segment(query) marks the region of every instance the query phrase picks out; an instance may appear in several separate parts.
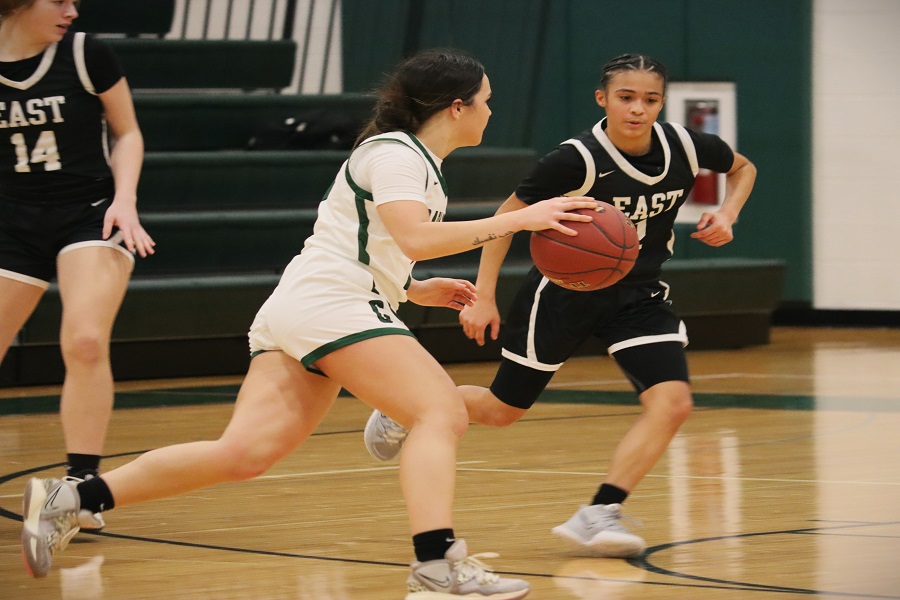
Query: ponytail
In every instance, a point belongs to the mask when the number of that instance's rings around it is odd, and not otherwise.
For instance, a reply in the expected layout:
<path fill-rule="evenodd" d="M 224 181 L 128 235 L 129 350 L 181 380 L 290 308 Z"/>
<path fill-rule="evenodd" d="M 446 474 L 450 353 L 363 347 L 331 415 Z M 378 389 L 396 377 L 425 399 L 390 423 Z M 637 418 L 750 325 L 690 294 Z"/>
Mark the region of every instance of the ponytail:
<path fill-rule="evenodd" d="M 393 131 L 416 133 L 426 121 L 458 99 L 468 106 L 481 88 L 485 68 L 479 61 L 462 51 L 450 48 L 426 50 L 404 60 L 385 78 L 382 84 L 376 91 L 376 102 L 372 117 L 356 141 L 356 145 L 372 136 Z"/>

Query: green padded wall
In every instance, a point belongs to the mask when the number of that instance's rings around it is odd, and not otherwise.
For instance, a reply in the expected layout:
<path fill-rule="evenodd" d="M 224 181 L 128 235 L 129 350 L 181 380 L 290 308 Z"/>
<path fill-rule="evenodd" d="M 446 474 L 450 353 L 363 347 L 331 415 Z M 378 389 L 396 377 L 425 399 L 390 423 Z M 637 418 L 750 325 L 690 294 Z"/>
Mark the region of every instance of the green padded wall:
<path fill-rule="evenodd" d="M 420 47 L 453 45 L 472 52 L 484 62 L 494 90 L 493 115 L 485 136 L 485 145 L 531 147 L 542 153 L 596 121 L 602 114 L 592 97 L 602 63 L 624 51 L 651 54 L 666 62 L 673 80 L 735 81 L 738 89 L 738 148 L 760 168 L 757 186 L 737 228 L 735 242 L 715 250 L 689 239 L 689 226 L 677 228 L 676 258 L 740 257 L 784 260 L 787 266 L 784 301 L 809 304 L 812 295 L 811 266 L 811 0 L 644 0 L 635 3 L 618 0 L 463 0 L 449 4 L 440 0 L 380 0 L 376 9 L 368 0 L 344 0 L 344 63 L 346 92 L 369 91 L 409 46 L 406 23 L 421 21 L 417 36 Z"/>
<path fill-rule="evenodd" d="M 485 144 L 503 146 L 530 146 L 529 131 L 534 120 L 531 114 L 534 74 L 545 62 L 545 54 L 541 51 L 540 38 L 545 31 L 539 24 L 543 22 L 542 16 L 555 3 L 538 0 L 461 0 L 451 3 L 444 0 L 390 0 L 375 3 L 364 0 L 352 0 L 344 3 L 344 60 L 345 92 L 369 91 L 378 84 L 382 74 L 390 69 L 404 54 L 404 49 L 408 44 L 406 28 L 418 5 L 422 18 L 416 42 L 422 47 L 452 46 L 465 49 L 481 59 L 491 80 L 494 93 L 491 106 L 494 112 L 485 135 Z"/>
<path fill-rule="evenodd" d="M 738 147 L 758 166 L 759 172 L 754 192 L 735 230 L 735 240 L 727 247 L 728 255 L 783 259 L 788 263 L 785 300 L 808 302 L 812 300 L 812 202 L 811 179 L 812 131 L 811 111 L 812 41 L 812 10 L 809 2 L 768 0 L 749 3 L 739 0 L 694 0 L 688 3 L 688 28 L 694 34 L 686 38 L 686 78 L 694 80 L 734 80 L 738 90 Z M 695 242 L 680 244 L 679 257 L 706 257 L 721 256 L 715 249 Z M 730 26 L 723 26 L 719 14 L 728 14 Z"/>

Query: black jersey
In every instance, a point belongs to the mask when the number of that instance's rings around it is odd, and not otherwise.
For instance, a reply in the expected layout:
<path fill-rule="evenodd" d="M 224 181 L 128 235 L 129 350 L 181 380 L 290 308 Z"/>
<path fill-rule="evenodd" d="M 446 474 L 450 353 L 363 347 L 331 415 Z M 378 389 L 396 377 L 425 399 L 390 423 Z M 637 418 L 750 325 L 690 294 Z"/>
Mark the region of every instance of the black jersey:
<path fill-rule="evenodd" d="M 674 225 L 677 212 L 685 201 L 694 184 L 699 167 L 718 172 L 728 172 L 734 163 L 734 152 L 718 136 L 690 131 L 679 125 L 670 123 L 654 123 L 651 150 L 644 156 L 630 156 L 619 151 L 606 136 L 604 118 L 592 128 L 565 142 L 542 158 L 516 191 L 518 197 L 528 204 L 561 195 L 587 196 L 612 204 L 624 212 L 636 225 L 641 243 L 640 253 L 633 270 L 621 281 L 627 283 L 644 283 L 659 279 L 662 264 L 672 256 L 674 239 Z"/>
<path fill-rule="evenodd" d="M 122 78 L 122 69 L 107 44 L 81 33 L 70 32 L 37 56 L 15 62 L 0 62 L 0 197 L 16 201 L 48 203 L 112 196 L 114 188 L 109 162 L 109 144 L 103 106 L 98 94 L 105 92 Z"/>

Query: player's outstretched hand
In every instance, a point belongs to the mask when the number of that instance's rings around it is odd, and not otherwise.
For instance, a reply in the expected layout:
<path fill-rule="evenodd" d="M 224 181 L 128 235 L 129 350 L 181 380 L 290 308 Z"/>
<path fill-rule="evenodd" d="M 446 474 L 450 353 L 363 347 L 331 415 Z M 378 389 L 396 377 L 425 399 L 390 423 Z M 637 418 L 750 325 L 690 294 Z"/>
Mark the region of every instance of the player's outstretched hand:
<path fill-rule="evenodd" d="M 535 231 L 553 229 L 570 236 L 578 235 L 576 231 L 563 225 L 565 221 L 577 221 L 588 222 L 592 220 L 590 216 L 572 212 L 579 209 L 596 209 L 598 205 L 595 199 L 587 197 L 556 197 L 534 203 L 518 212 L 523 219 L 522 230 Z"/>
<path fill-rule="evenodd" d="M 458 311 L 473 304 L 476 298 L 475 286 L 469 281 L 458 279 L 436 277 L 420 281 L 413 280 L 407 291 L 407 296 L 410 301 L 422 306 L 448 307 Z"/>

